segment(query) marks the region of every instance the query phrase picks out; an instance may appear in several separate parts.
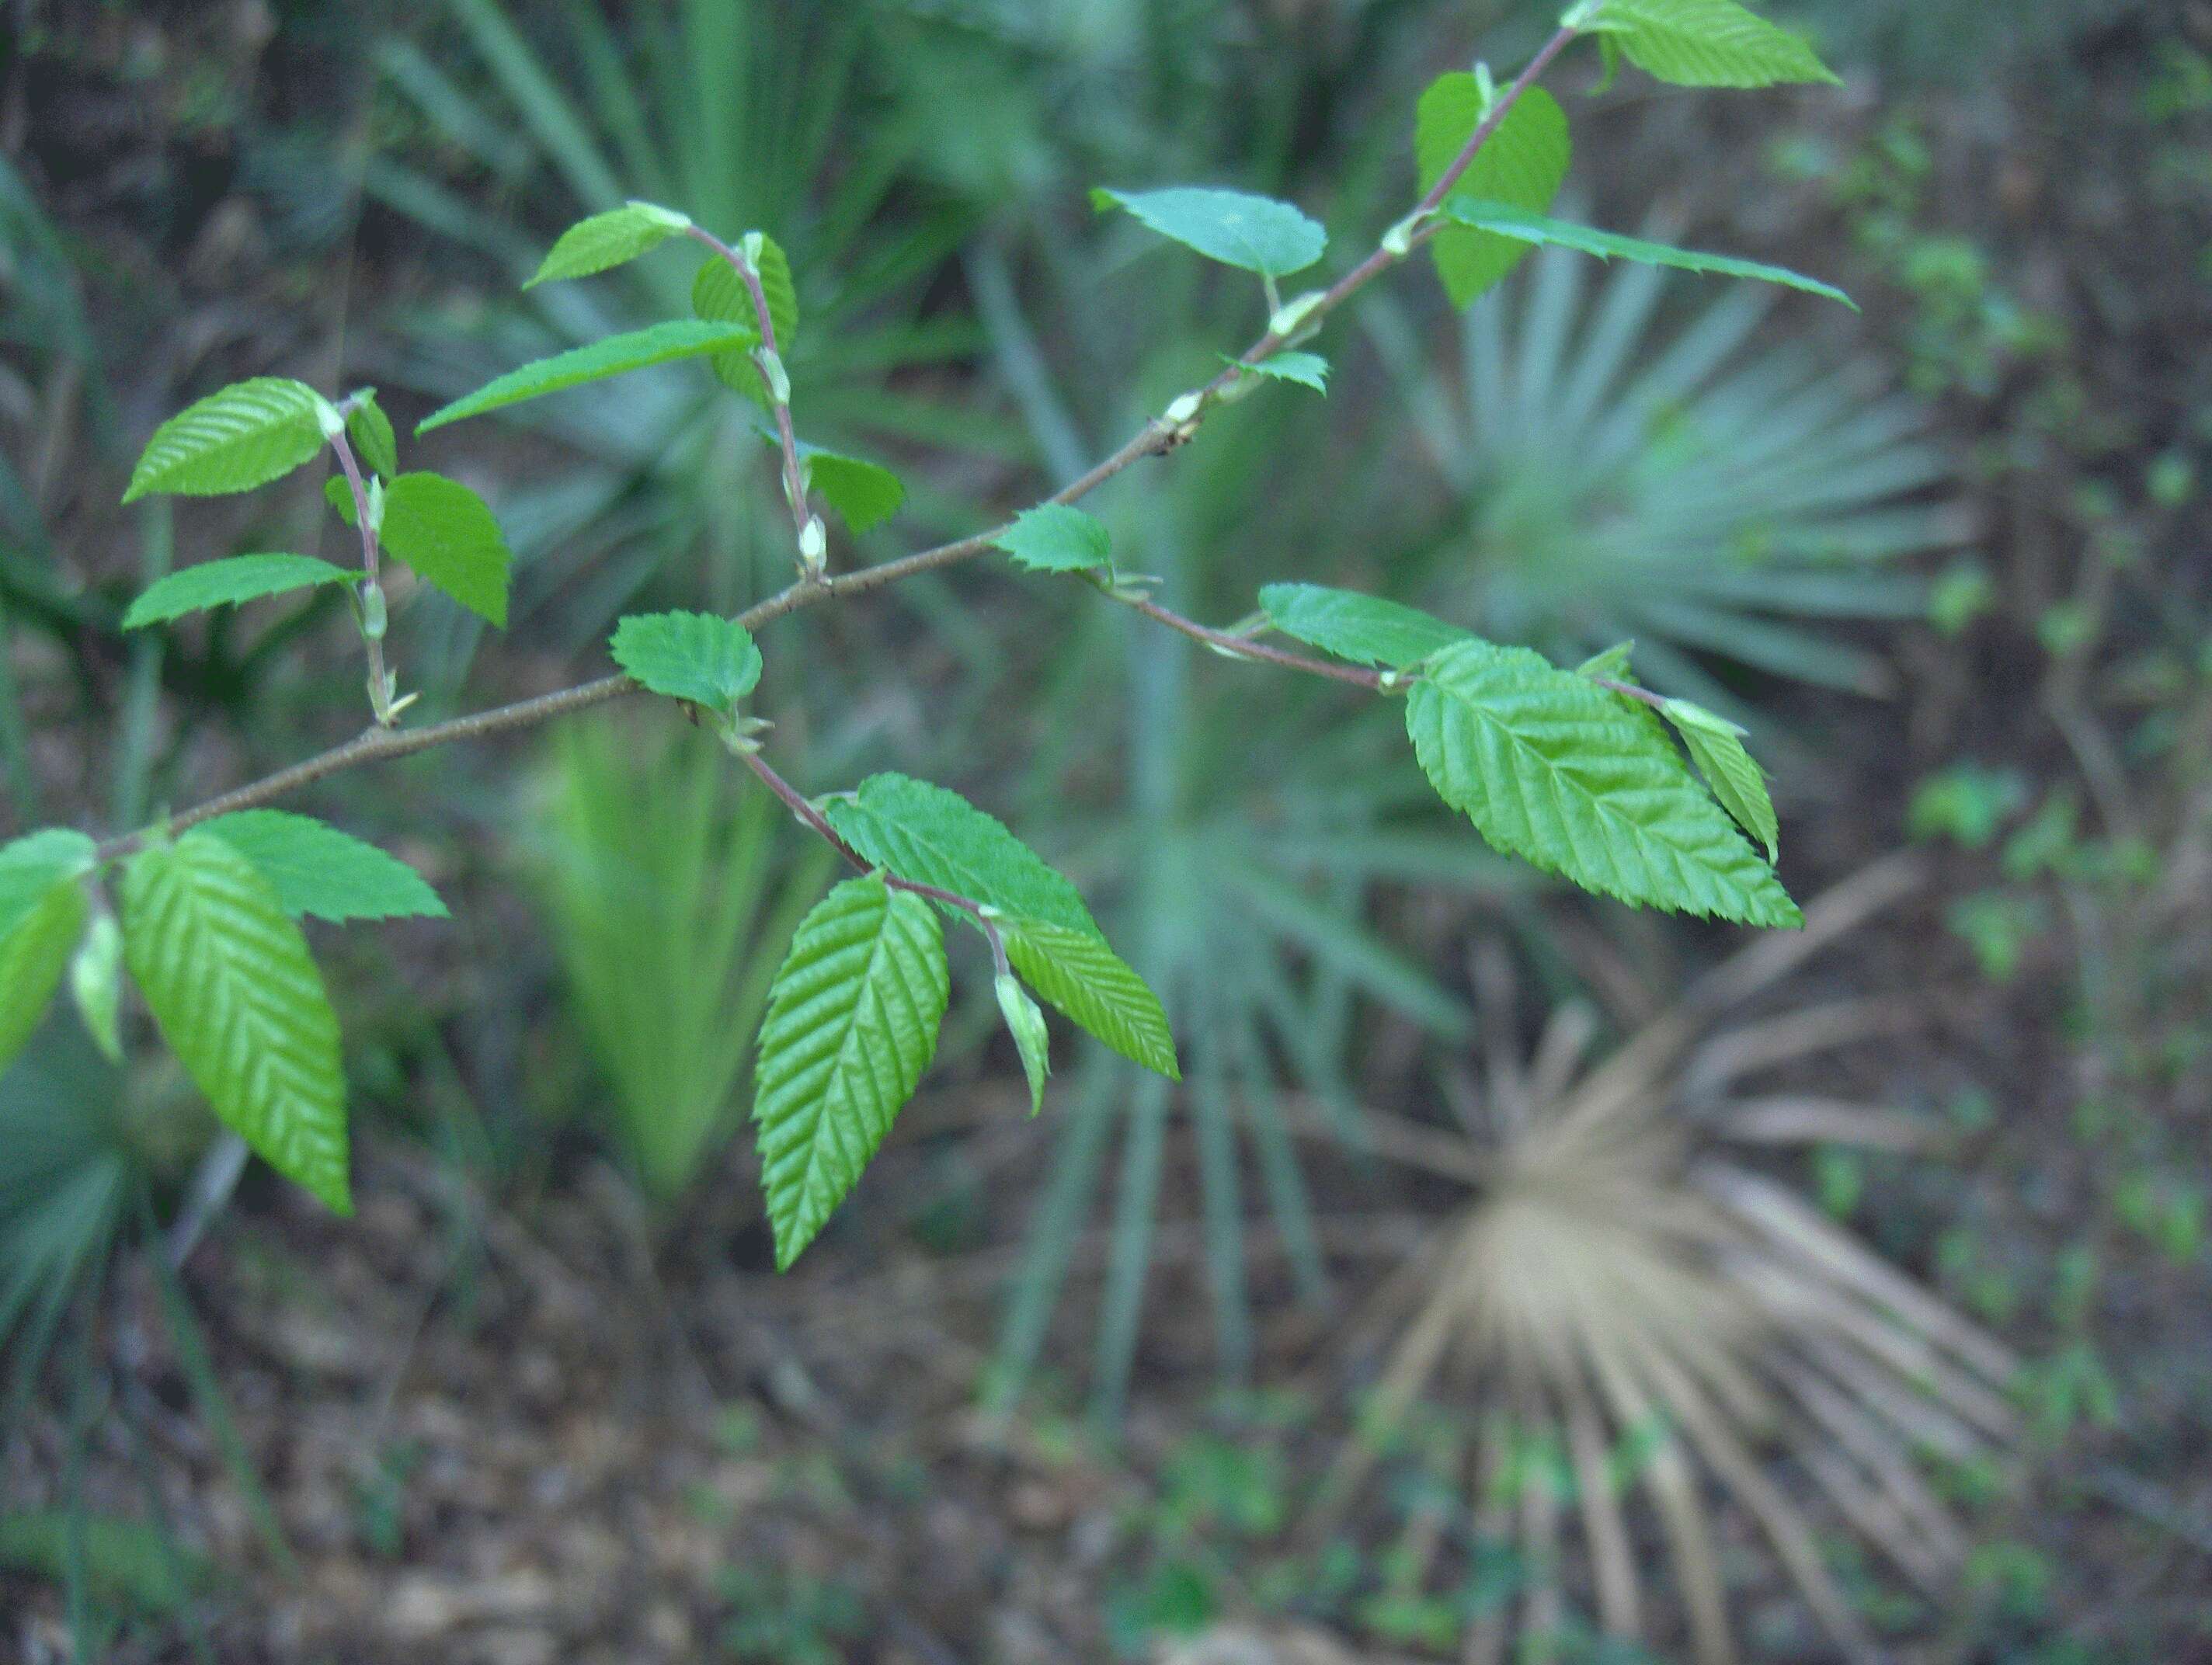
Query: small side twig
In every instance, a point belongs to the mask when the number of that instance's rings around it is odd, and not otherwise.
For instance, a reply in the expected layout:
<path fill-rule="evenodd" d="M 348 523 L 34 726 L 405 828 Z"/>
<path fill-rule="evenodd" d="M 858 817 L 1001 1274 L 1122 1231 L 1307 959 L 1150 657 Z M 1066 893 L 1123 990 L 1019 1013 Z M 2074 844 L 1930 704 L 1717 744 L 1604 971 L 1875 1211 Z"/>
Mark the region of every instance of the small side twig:
<path fill-rule="evenodd" d="M 625 675 L 613 675 L 417 730 L 376 727 L 350 741 L 173 815 L 165 824 L 178 832 L 219 815 L 266 804 L 340 772 L 458 741 L 524 729 L 634 693 L 638 685 Z M 1181 400 L 1174 419 L 1154 417 L 1114 453 L 1042 501 L 1071 504 L 1146 458 L 1164 455 L 1187 441 L 1229 386 L 1287 343 L 1271 325 L 1267 332 L 1204 386 Z M 908 578 L 981 556 L 994 549 L 1004 526 L 848 574 L 810 573 L 738 616 L 749 631 L 800 609 L 881 588 Z M 1498 99 L 1458 155 L 1415 207 L 1416 222 L 1431 215 L 1525 92 L 1580 31 L 1564 24 Z M 1302 336 L 1383 271 L 1402 260 L 1422 236 L 1402 240 L 1391 236 L 1306 307 L 1297 328 Z M 1215 644 L 1232 652 L 1370 687 L 1365 674 L 1228 636 Z M 98 849 L 100 860 L 113 860 L 142 847 L 145 834 L 135 831 L 108 839 Z M 786 409 L 780 426 L 787 495 L 796 475 L 797 450 Z M 748 286 L 763 323 L 763 346 L 774 339 L 757 276 Z M 1159 607 L 1146 615 L 1179 629 L 1190 623 Z M 699 233 L 709 246 L 732 256 L 727 246 Z"/>
<path fill-rule="evenodd" d="M 686 234 L 723 259 L 738 276 L 752 303 L 761 342 L 751 356 L 768 394 L 781 445 L 783 488 L 806 573 L 819 575 L 823 568 L 823 533 L 807 503 L 805 481 L 789 404 L 789 388 L 770 307 L 757 264 L 747 251 L 734 247 L 696 224 L 689 227 Z"/>
<path fill-rule="evenodd" d="M 362 545 L 364 574 L 357 600 L 364 611 L 362 632 L 367 650 L 369 695 L 377 726 L 388 729 L 396 724 L 392 680 L 386 668 L 383 649 L 383 604 L 380 580 L 380 543 L 372 514 L 368 491 L 346 432 L 341 428 L 329 441 L 348 483 Z"/>
<path fill-rule="evenodd" d="M 1373 693 L 1385 687 L 1382 672 L 1370 668 L 1325 661 L 1199 623 L 1146 597 L 1117 593 L 1102 584 L 1106 592 L 1144 616 L 1203 644 L 1224 656 L 1265 663 L 1351 684 Z"/>
<path fill-rule="evenodd" d="M 732 747 L 742 761 L 801 823 L 824 840 L 852 865 L 864 873 L 877 871 L 877 864 L 871 862 L 842 837 L 817 807 L 778 773 L 750 746 Z M 984 903 L 949 890 L 885 873 L 883 879 L 889 889 L 904 891 L 957 908 L 976 918 L 996 944 L 997 937 Z"/>

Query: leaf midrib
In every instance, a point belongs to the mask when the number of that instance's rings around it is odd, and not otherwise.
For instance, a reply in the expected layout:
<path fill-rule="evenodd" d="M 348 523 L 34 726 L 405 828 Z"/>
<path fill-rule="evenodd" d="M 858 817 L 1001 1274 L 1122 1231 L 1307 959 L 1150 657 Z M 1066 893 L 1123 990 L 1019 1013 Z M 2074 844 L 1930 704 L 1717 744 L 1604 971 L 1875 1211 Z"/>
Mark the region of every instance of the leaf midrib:
<path fill-rule="evenodd" d="M 826 1087 L 807 1140 L 807 1154 L 799 1184 L 802 1200 L 811 1194 L 823 1161 L 824 1140 L 833 1127 L 832 1099 L 849 1112 L 852 1108 L 849 1083 L 854 1043 L 860 1030 L 862 1009 L 872 1000 L 880 1004 L 880 995 L 874 984 L 884 963 L 896 907 L 896 897 L 886 888 L 866 965 L 859 977 L 856 993 L 844 1019 L 845 1029 L 838 1042 Z"/>

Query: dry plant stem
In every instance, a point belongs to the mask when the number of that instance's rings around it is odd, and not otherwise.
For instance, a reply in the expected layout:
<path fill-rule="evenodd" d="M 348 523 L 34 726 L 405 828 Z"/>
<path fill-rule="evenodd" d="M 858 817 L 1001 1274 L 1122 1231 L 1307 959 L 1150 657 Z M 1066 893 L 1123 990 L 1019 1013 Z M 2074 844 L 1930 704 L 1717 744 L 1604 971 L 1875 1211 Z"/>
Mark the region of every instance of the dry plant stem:
<path fill-rule="evenodd" d="M 261 805 L 337 773 L 455 742 L 521 730 L 638 691 L 631 678 L 617 674 L 416 730 L 373 729 L 355 739 L 174 815 L 164 824 L 173 834 L 222 814 Z M 806 575 L 738 617 L 747 630 L 821 602 L 864 592 L 988 554 L 1006 528 L 1002 526 L 847 574 Z M 1222 391 L 1246 371 L 1232 364 L 1199 391 L 1198 408 L 1180 425 L 1153 418 L 1119 449 L 1043 501 L 1073 503 L 1146 458 L 1165 454 L 1187 441 Z M 1459 155 L 1417 205 L 1416 215 L 1431 214 L 1524 92 L 1578 32 L 1563 26 L 1504 92 Z M 1331 287 L 1307 315 L 1301 334 L 1406 256 L 1381 246 Z M 1219 644 L 1239 654 L 1372 687 L 1368 675 L 1222 635 Z M 1149 617 L 1207 641 L 1213 634 L 1148 601 L 1138 607 Z M 1255 363 L 1282 349 L 1286 339 L 1269 331 L 1242 355 L 1243 364 Z M 143 842 L 143 832 L 111 838 L 99 848 L 102 861 L 129 854 Z"/>
<path fill-rule="evenodd" d="M 342 428 L 330 441 L 347 481 L 354 503 L 356 524 L 361 538 L 366 586 L 375 586 L 379 584 L 380 551 L 377 534 L 372 525 L 367 489 L 347 435 Z M 395 720 L 389 708 L 388 683 L 381 638 L 364 635 L 374 708 L 379 729 L 389 729 Z"/>
<path fill-rule="evenodd" d="M 764 361 L 770 355 L 781 362 L 781 353 L 769 307 L 761 278 L 752 262 L 714 234 L 694 224 L 687 228 L 687 234 L 715 253 L 731 267 L 744 285 L 753 304 L 762 345 L 755 358 L 772 406 L 781 448 L 784 490 L 796 532 L 803 537 L 811 514 L 806 501 L 804 472 L 799 460 L 794 428 L 787 400 L 777 397 Z"/>

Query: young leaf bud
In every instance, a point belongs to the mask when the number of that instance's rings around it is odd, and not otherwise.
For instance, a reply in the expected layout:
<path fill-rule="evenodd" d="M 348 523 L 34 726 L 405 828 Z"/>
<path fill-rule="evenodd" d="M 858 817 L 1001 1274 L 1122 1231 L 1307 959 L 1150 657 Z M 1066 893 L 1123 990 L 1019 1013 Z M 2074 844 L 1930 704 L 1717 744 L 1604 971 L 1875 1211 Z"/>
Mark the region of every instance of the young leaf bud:
<path fill-rule="evenodd" d="M 112 1062 L 122 1062 L 119 1031 L 122 935 L 115 917 L 102 906 L 94 917 L 70 965 L 70 983 L 73 1000 L 88 1033 Z"/>
<path fill-rule="evenodd" d="M 636 199 L 629 199 L 626 205 L 672 231 L 681 232 L 688 229 L 693 222 L 688 216 L 655 204 Z"/>
<path fill-rule="evenodd" d="M 1286 343 L 1297 337 L 1301 328 L 1325 298 L 1323 292 L 1316 290 L 1307 292 L 1294 298 L 1275 311 L 1269 321 L 1269 332 Z"/>
<path fill-rule="evenodd" d="M 1032 1116 L 1041 1112 L 1045 1081 L 1049 1073 L 1048 1030 L 1040 1006 L 1011 973 L 1001 972 L 994 978 L 994 991 L 1007 1027 L 1016 1043 L 1032 1096 Z"/>
<path fill-rule="evenodd" d="M 364 640 L 373 642 L 383 641 L 388 628 L 388 610 L 385 594 L 375 580 L 364 580 L 359 587 L 360 611 L 360 629 Z"/>
<path fill-rule="evenodd" d="M 1386 252 L 1397 258 L 1403 258 L 1410 252 L 1413 236 L 1417 233 L 1426 216 L 1417 210 L 1399 222 L 1389 228 L 1381 240 L 1381 246 Z"/>
<path fill-rule="evenodd" d="M 1660 708 L 1665 715 L 1678 724 L 1698 728 L 1704 731 L 1737 738 L 1747 738 L 1749 730 L 1692 702 L 1671 698 L 1664 701 Z"/>
<path fill-rule="evenodd" d="M 788 405 L 791 395 L 791 386 L 780 353 L 763 347 L 756 352 L 756 360 L 774 403 Z"/>

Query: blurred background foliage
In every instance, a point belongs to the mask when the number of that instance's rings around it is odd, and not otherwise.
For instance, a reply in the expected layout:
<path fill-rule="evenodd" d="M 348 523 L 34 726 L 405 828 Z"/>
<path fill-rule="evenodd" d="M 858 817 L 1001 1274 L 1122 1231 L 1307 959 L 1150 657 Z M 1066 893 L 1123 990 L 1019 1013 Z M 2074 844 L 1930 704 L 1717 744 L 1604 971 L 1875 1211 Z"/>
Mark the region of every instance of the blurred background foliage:
<path fill-rule="evenodd" d="M 2203 597 L 2212 369 L 2176 345 L 2212 332 L 2212 19 L 2195 0 L 1777 0 L 1846 70 L 1845 90 L 1719 100 L 1569 75 L 1579 216 L 1790 262 L 1846 283 L 1867 317 L 1546 253 L 1459 319 L 1420 272 L 1372 290 L 1329 334 L 1330 394 L 1271 388 L 1096 500 L 1121 550 L 1183 611 L 1229 624 L 1276 578 L 1367 587 L 1570 660 L 1632 636 L 1646 678 L 1754 723 L 1785 812 L 1784 877 L 1811 896 L 1915 842 L 1923 883 L 1808 960 L 1693 1011 L 1676 1000 L 1734 944 L 1550 891 L 1434 808 L 1384 710 L 1269 678 L 1060 586 L 978 566 L 771 626 L 760 703 L 781 765 L 811 792 L 889 766 L 959 787 L 1066 866 L 1168 1003 L 1186 1054 L 1181 1088 L 1066 1048 L 1044 1123 L 1023 1124 L 985 980 L 960 974 L 934 1088 L 799 1278 L 771 1288 L 742 1125 L 750 1012 L 824 863 L 698 738 L 641 714 L 327 783 L 311 807 L 401 851 L 454 902 L 453 923 L 319 937 L 344 1012 L 370 1205 L 353 1227 L 319 1223 L 248 1175 L 160 1066 L 110 1073 L 62 1018 L 0 1085 L 0 1321 L 12 1382 L 0 1566 L 40 1645 L 287 1659 L 352 1623 L 431 1657 L 501 1622 L 644 1656 L 835 1659 L 865 1635 L 917 1657 L 1319 1657 L 1322 1630 L 1365 1650 L 1449 1658 L 1519 1632 L 1535 1657 L 1632 1659 L 1622 1601 L 1661 1639 L 1740 1632 L 1756 1658 L 1940 1633 L 1962 1658 L 2181 1657 L 2201 1643 L 2212 1494 L 2173 1463 L 2212 1431 L 2194 1333 L 2211 1310 L 2201 1153 L 2212 1084 L 2212 648 Z M 805 321 L 791 364 L 801 435 L 899 467 L 905 510 L 833 554 L 849 565 L 980 528 L 1080 470 L 1256 331 L 1259 296 L 1084 204 L 1087 185 L 1213 182 L 1296 197 L 1348 258 L 1404 210 L 1413 97 L 1437 71 L 1524 57 L 1548 14 L 1516 0 L 429 1 L 372 16 L 331 0 L 13 0 L 0 67 L 0 825 L 125 825 L 352 732 L 358 693 L 324 669 L 343 625 L 321 604 L 125 640 L 120 606 L 168 565 L 336 536 L 313 485 L 167 512 L 113 507 L 134 447 L 159 417 L 220 381 L 266 371 L 379 388 L 404 420 L 523 358 L 689 310 L 691 268 L 671 252 L 583 284 L 514 287 L 563 225 L 634 195 L 789 249 Z M 753 407 L 693 366 L 636 375 L 424 447 L 489 495 L 523 564 L 506 639 L 427 593 L 404 603 L 392 652 L 436 715 L 595 671 L 611 618 L 643 605 L 734 609 L 780 581 L 787 556 Z M 538 1506 L 480 1478 L 481 1445 L 574 1455 L 610 1404 L 668 1417 L 687 1472 L 635 1483 L 634 1614 L 520 1621 L 453 1595 L 493 1560 L 586 1590 L 586 1551 L 503 1538 Z M 1723 1170 L 1802 1212 L 1765 1237 L 1710 1195 L 1717 1086 L 1747 1075 L 1771 1119 Z M 1559 1231 L 1589 1257 L 1573 1298 L 1486 1308 L 1498 1264 Z M 1720 1375 L 1690 1380 L 1623 1304 L 1656 1290 L 1723 1328 Z M 296 1538 L 320 1594 L 259 1624 L 206 1574 L 297 1589 Z M 912 1499 L 934 1488 L 957 1521 L 950 1569 L 917 1566 Z M 1866 1316 L 1836 1268 L 1901 1267 L 1915 1316 Z M 1919 997 L 1920 1025 L 1876 1037 L 1830 1020 L 1876 992 Z M 1968 1375 L 1921 1393 L 1929 1340 L 1975 1327 Z M 1892 1508 L 1911 1526 L 1902 1595 L 1864 1554 Z M 979 1568 L 1065 1559 L 1080 1542 L 1079 1593 Z M 971 1449 L 919 1432 L 977 1403 L 993 1413 Z M 1280 1653 L 1204 1654 L 1228 1620 Z M 1317 1501 L 1341 1451 L 1374 1469 Z"/>

